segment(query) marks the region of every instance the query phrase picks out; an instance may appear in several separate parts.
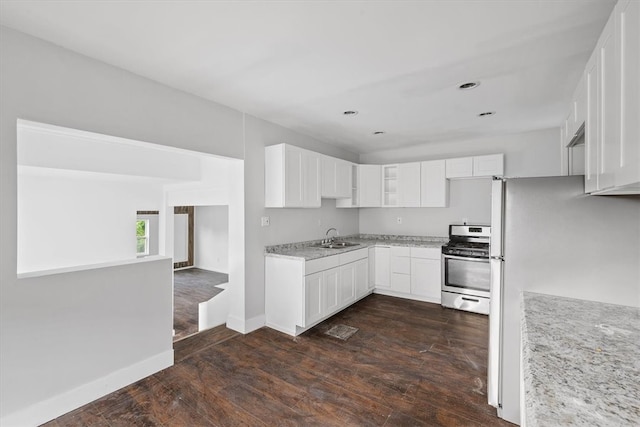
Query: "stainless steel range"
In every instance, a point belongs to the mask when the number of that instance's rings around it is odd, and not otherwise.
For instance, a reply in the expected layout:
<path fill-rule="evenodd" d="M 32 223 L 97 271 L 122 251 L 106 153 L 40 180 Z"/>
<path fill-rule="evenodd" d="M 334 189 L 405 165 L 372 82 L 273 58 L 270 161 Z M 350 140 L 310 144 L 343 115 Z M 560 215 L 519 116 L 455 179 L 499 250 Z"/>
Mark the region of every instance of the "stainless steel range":
<path fill-rule="evenodd" d="M 442 287 L 441 304 L 447 307 L 484 314 L 489 314 L 490 302 L 490 289 L 491 281 L 489 247 L 491 232 L 491 227 L 484 225 L 449 225 L 449 243 L 442 247 Z"/>

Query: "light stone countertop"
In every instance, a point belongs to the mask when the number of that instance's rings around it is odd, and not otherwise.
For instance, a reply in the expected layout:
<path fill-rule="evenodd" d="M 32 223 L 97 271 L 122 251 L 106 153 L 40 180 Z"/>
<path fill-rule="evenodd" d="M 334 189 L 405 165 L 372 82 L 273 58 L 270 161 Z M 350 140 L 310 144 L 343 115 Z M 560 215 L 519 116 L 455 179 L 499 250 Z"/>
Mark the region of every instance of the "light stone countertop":
<path fill-rule="evenodd" d="M 306 261 L 334 255 L 364 248 L 372 247 L 376 245 L 438 248 L 447 243 L 448 239 L 443 237 L 415 236 L 381 235 L 360 234 L 362 235 L 341 236 L 335 240 L 356 243 L 359 245 L 336 249 L 327 249 L 312 246 L 321 242 L 321 240 L 317 240 L 270 246 L 265 247 L 265 256 L 270 256 L 288 258 L 302 258 Z"/>
<path fill-rule="evenodd" d="M 522 333 L 526 423 L 527 427 L 548 426 L 640 426 L 640 308 L 617 305 L 524 292 L 522 306 Z"/>

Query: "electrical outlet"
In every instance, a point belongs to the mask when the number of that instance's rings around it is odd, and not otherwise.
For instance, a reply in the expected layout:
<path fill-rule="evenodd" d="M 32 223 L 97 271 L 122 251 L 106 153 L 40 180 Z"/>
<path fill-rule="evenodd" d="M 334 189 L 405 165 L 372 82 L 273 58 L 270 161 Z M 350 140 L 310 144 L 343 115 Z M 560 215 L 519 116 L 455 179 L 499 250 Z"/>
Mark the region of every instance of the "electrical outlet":
<path fill-rule="evenodd" d="M 262 217 L 261 218 L 261 225 L 262 227 L 266 227 L 270 225 L 270 217 L 266 216 Z"/>
<path fill-rule="evenodd" d="M 397 220 L 397 224 L 402 224 L 402 217 L 397 217 L 396 222 Z"/>

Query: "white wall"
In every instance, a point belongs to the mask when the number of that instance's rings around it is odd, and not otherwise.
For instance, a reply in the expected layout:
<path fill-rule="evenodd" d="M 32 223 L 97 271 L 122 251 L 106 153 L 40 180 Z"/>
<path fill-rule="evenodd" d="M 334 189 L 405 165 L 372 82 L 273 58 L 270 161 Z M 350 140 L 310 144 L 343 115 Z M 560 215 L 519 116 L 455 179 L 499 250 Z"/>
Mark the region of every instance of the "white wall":
<path fill-rule="evenodd" d="M 115 181 L 111 178 L 97 175 L 70 173 L 64 175 L 48 170 L 33 175 L 30 168 L 26 168 L 26 172 L 18 174 L 18 252 L 17 269 L 18 273 L 106 262 L 136 258 L 135 224 L 138 210 L 158 210 L 163 205 L 162 185 L 143 182 L 131 182 L 122 178 Z"/>
<path fill-rule="evenodd" d="M 5 412 L 0 423 L 4 426 L 23 426 L 38 425 L 173 364 L 172 335 L 172 305 L 171 258 L 148 257 L 130 264 L 21 279 L 11 284 L 12 290 L 8 292 L 4 281 L 2 291 L 3 307 L 2 330 L 2 407 Z M 25 316 L 7 315 L 6 300 L 9 296 L 14 304 L 11 308 Z"/>
<path fill-rule="evenodd" d="M 188 262 L 189 236 L 189 214 L 174 214 L 173 219 L 174 223 L 173 232 L 174 243 L 173 256 L 174 263 Z"/>
<path fill-rule="evenodd" d="M 207 270 L 228 273 L 229 221 L 228 210 L 228 206 L 198 206 L 195 208 L 194 253 L 194 261 L 195 267 Z"/>
<path fill-rule="evenodd" d="M 36 423 L 16 420 L 11 423 L 5 422 L 11 414 L 52 415 L 65 405 L 47 405 L 45 400 L 60 397 L 72 387 L 99 382 L 109 373 L 127 369 L 171 351 L 171 286 L 164 288 L 162 282 L 154 281 L 154 287 L 130 293 L 127 285 L 153 277 L 136 270 L 124 269 L 122 278 L 111 276 L 103 269 L 86 270 L 75 280 L 65 281 L 63 275 L 54 275 L 26 281 L 17 279 L 17 120 L 22 119 L 209 153 L 239 158 L 244 156 L 242 113 L 193 96 L 1 26 L 0 31 L 0 226 L 0 392 L 2 399 L 0 422 L 4 425 L 27 425 Z M 244 277 L 244 257 L 232 261 L 239 281 Z M 238 313 L 237 318 L 244 320 L 243 304 L 232 306 Z M 78 334 L 83 325 L 91 325 L 90 333 Z M 243 212 L 234 212 L 235 217 L 243 224 Z M 96 309 L 100 311 L 100 321 L 94 321 Z M 245 247 L 243 240 L 237 244 L 241 253 Z M 105 394 L 110 383 L 103 382 Z M 137 372 L 137 378 L 149 374 Z M 242 226 L 238 231 L 244 240 Z"/>
<path fill-rule="evenodd" d="M 247 266 L 245 281 L 246 285 L 246 319 L 264 318 L 264 246 L 281 243 L 320 239 L 328 228 L 335 227 L 344 235 L 358 233 L 358 210 L 342 209 L 335 209 L 335 200 L 323 200 L 321 209 L 265 209 L 264 204 L 264 147 L 280 143 L 287 143 L 318 152 L 356 162 L 357 156 L 339 148 L 325 144 L 312 138 L 247 115 L 246 120 L 245 153 L 245 227 L 246 236 L 245 259 Z M 269 215 L 271 224 L 269 227 L 261 227 L 260 217 Z"/>
<path fill-rule="evenodd" d="M 364 154 L 360 156 L 360 163 L 390 163 L 438 159 L 498 153 L 505 153 L 505 175 L 510 177 L 521 176 L 551 176 L 560 175 L 561 159 L 558 145 L 559 129 L 549 129 L 540 131 L 463 141 L 447 141 L 430 143 L 408 148 Z M 490 179 L 471 179 L 469 180 L 450 180 L 449 206 L 445 208 L 360 208 L 359 217 L 360 233 L 371 233 L 438 236 L 444 237 L 448 236 L 448 224 L 461 223 L 465 217 L 472 223 L 490 224 L 491 196 Z M 396 217 L 402 217 L 402 224 L 397 224 Z"/>

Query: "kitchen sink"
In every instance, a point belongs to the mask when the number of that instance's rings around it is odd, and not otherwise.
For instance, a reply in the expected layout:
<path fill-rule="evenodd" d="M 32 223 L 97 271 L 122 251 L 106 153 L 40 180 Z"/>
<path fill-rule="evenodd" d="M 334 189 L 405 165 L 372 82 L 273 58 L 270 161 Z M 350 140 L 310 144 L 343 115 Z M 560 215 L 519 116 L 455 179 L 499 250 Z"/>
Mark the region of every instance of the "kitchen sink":
<path fill-rule="evenodd" d="M 339 249 L 347 247 L 357 246 L 360 244 L 356 243 L 343 241 L 335 241 L 337 242 L 325 243 L 319 243 L 311 246 L 315 247 L 327 249 Z"/>

